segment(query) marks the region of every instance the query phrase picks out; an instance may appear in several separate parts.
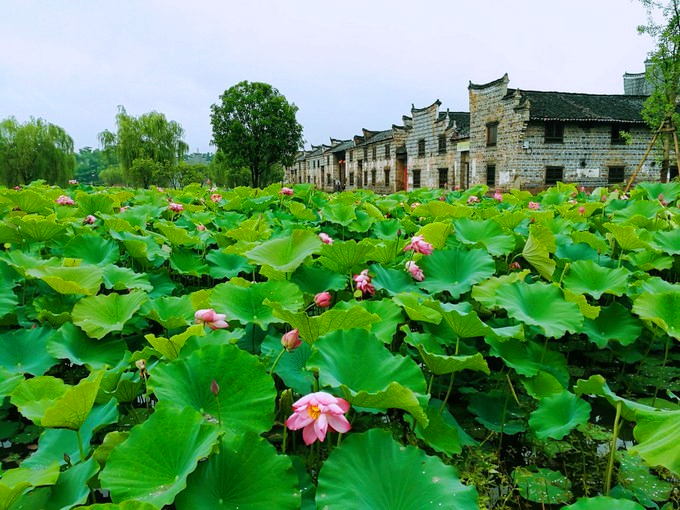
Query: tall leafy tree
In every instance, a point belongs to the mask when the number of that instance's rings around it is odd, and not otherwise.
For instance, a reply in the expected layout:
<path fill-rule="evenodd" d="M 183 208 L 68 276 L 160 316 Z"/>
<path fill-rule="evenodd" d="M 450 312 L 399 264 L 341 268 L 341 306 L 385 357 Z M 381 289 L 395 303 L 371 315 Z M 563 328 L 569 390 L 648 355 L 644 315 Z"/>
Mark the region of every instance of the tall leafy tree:
<path fill-rule="evenodd" d="M 12 116 L 0 122 L 0 177 L 6 185 L 11 186 L 22 184 L 27 184 L 35 180 L 42 179 L 52 184 L 64 185 L 72 176 L 75 165 L 74 146 L 73 140 L 64 129 L 39 118 L 31 118 L 28 122 L 21 124 Z"/>
<path fill-rule="evenodd" d="M 94 184 L 99 183 L 99 174 L 108 167 L 113 165 L 117 165 L 117 159 L 114 154 L 108 154 L 104 151 L 87 146 L 80 149 L 75 155 L 76 160 L 75 177 L 79 182 Z"/>
<path fill-rule="evenodd" d="M 643 114 L 650 127 L 661 135 L 657 139 L 662 147 L 662 180 L 665 180 L 669 168 L 671 145 L 674 149 L 676 162 L 680 165 L 680 156 L 678 148 L 678 129 L 680 125 L 680 114 L 678 110 L 680 95 L 680 0 L 640 0 L 647 10 L 647 24 L 639 27 L 639 32 L 651 36 L 655 42 L 655 49 L 649 53 L 648 61 L 647 78 L 653 86 L 652 94 L 645 103 Z"/>
<path fill-rule="evenodd" d="M 273 170 L 276 164 L 286 164 L 291 162 L 297 150 L 302 147 L 302 126 L 297 122 L 296 115 L 298 108 L 287 100 L 277 89 L 266 83 L 243 81 L 226 90 L 220 97 L 221 103 L 213 104 L 211 118 L 213 133 L 213 142 L 228 161 L 231 168 L 246 167 L 250 172 L 252 187 L 262 187 L 271 182 Z"/>
<path fill-rule="evenodd" d="M 128 114 L 123 106 L 119 106 L 116 118 L 116 133 L 106 130 L 99 134 L 99 141 L 105 151 L 115 153 L 126 177 L 134 185 L 145 187 L 157 182 L 168 172 L 172 172 L 188 151 L 188 146 L 184 139 L 185 132 L 179 123 L 167 120 L 164 114 L 153 111 L 137 117 Z"/>

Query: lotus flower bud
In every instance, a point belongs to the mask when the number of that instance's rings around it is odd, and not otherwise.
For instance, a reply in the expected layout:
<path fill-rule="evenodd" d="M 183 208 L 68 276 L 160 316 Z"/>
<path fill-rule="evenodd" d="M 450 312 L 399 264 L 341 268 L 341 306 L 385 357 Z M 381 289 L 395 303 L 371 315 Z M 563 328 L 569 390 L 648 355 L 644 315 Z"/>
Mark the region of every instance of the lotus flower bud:
<path fill-rule="evenodd" d="M 331 305 L 332 298 L 329 292 L 325 291 L 317 294 L 314 298 L 314 301 L 317 306 L 321 308 L 326 308 Z"/>
<path fill-rule="evenodd" d="M 299 337 L 299 330 L 296 328 L 284 334 L 281 339 L 281 344 L 287 351 L 291 352 L 298 348 L 302 343 Z"/>

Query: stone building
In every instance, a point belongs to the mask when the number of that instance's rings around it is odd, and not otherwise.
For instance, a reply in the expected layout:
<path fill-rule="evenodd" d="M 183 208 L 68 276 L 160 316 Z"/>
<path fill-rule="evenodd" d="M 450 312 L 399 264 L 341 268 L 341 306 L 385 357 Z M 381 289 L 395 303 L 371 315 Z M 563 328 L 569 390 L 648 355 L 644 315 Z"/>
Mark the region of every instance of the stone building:
<path fill-rule="evenodd" d="M 437 100 L 429 106 L 422 108 L 411 107 L 411 121 L 407 123 L 405 149 L 407 157 L 407 172 L 404 178 L 408 189 L 424 187 L 435 188 L 453 187 L 454 183 L 461 183 L 461 176 L 465 174 L 463 168 L 467 169 L 467 149 L 466 142 L 469 136 L 470 114 L 466 112 L 440 112 L 441 101 Z"/>
<path fill-rule="evenodd" d="M 558 181 L 578 183 L 587 186 L 609 185 L 622 183 L 632 175 L 648 146 L 651 134 L 640 113 L 646 96 L 630 95 L 609 95 L 532 91 L 520 89 L 508 89 L 509 80 L 507 74 L 501 78 L 483 85 L 469 83 L 470 125 L 470 164 L 471 184 L 486 184 L 491 188 L 538 188 L 553 185 Z M 655 179 L 658 172 L 654 172 L 654 163 L 649 161 L 638 175 L 638 180 Z"/>

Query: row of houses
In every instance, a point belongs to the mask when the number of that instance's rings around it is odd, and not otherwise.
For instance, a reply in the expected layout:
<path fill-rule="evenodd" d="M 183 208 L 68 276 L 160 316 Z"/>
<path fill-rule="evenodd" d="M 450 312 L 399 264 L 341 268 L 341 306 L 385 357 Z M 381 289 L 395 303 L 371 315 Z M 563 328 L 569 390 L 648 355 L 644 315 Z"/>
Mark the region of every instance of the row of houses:
<path fill-rule="evenodd" d="M 464 188 L 477 184 L 486 184 L 493 189 L 536 189 L 560 182 L 572 182 L 587 186 L 616 185 L 629 179 L 642 159 L 652 136 L 641 114 L 644 102 L 649 92 L 643 74 L 626 74 L 624 78 L 624 94 L 612 95 L 536 91 L 510 88 L 508 75 L 487 84 L 469 83 L 469 112 L 442 111 L 439 100 L 423 108 L 411 107 L 410 116 L 403 116 L 400 123 L 382 131 L 362 130 L 362 134 L 347 140 L 331 139 L 329 144 L 322 144 L 300 153 L 292 166 L 286 168 L 286 183 L 310 183 L 327 191 L 362 188 L 371 189 L 379 193 L 389 193 L 423 187 Z M 660 168 L 651 157 L 640 170 L 637 180 L 659 180 Z M 677 174 L 677 168 L 671 168 L 671 177 Z"/>

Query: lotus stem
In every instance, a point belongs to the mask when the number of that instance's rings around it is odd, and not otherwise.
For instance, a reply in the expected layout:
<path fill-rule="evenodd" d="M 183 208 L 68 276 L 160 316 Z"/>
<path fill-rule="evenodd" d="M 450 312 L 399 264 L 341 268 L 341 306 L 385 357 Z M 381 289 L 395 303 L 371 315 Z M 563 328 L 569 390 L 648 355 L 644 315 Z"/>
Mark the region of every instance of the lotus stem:
<path fill-rule="evenodd" d="M 665 347 L 665 352 L 661 370 L 659 371 L 659 375 L 655 389 L 653 400 L 651 405 L 655 408 L 655 405 L 660 385 L 661 381 L 661 378 L 666 366 L 669 352 L 670 339 L 670 335 L 668 335 Z"/>
<path fill-rule="evenodd" d="M 439 411 L 440 415 L 443 411 L 447 401 L 451 393 L 455 376 L 455 372 L 452 372 L 450 378 L 449 386 L 448 386 L 446 394 L 444 398 L 440 407 Z"/>
<path fill-rule="evenodd" d="M 76 431 L 78 444 L 80 456 L 80 462 L 84 462 L 85 460 L 85 454 L 82 441 L 82 437 L 79 429 L 77 430 Z"/>
<path fill-rule="evenodd" d="M 270 370 L 270 374 L 274 374 L 274 370 L 277 364 L 281 358 L 283 354 L 286 351 L 285 346 L 280 352 L 276 358 Z"/>
<path fill-rule="evenodd" d="M 215 395 L 217 406 L 217 412 L 218 422 L 220 426 L 220 428 L 222 427 L 221 412 L 220 404 L 218 395 Z"/>
<path fill-rule="evenodd" d="M 609 496 L 611 485 L 612 475 L 614 466 L 614 462 L 618 438 L 618 434 L 620 429 L 620 420 L 622 404 L 619 400 L 616 406 L 616 414 L 612 434 L 612 440 L 610 448 L 610 452 L 607 469 L 605 477 L 605 496 Z"/>

